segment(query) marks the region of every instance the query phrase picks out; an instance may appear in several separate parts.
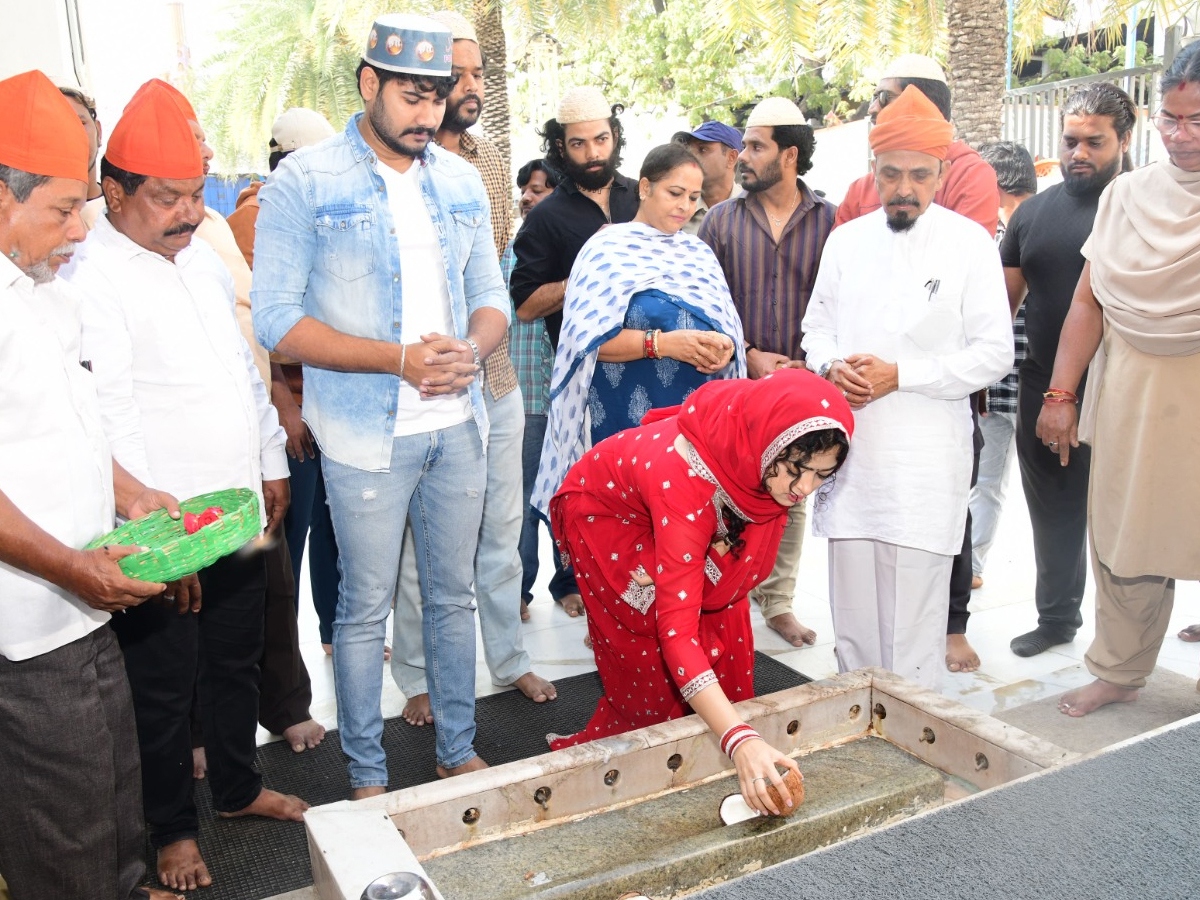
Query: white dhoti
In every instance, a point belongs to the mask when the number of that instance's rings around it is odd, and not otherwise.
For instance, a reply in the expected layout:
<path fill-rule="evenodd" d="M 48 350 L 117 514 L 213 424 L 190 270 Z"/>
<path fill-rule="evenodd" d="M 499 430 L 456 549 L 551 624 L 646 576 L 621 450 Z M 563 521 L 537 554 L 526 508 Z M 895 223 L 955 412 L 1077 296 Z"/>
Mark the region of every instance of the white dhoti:
<path fill-rule="evenodd" d="M 944 665 L 950 574 L 953 557 L 874 540 L 832 539 L 828 541 L 830 581 L 829 585 L 839 671 L 844 672 L 867 666 L 883 667 L 926 688 L 938 690 Z"/>

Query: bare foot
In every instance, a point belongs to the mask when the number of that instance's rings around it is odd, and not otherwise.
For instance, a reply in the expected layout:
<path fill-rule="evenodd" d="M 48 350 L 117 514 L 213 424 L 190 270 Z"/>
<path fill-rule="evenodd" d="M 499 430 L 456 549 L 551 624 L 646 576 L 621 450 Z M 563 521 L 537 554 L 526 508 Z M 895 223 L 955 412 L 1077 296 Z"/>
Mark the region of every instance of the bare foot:
<path fill-rule="evenodd" d="M 1123 687 L 1097 679 L 1084 687 L 1065 693 L 1059 703 L 1059 712 L 1072 717 L 1083 717 L 1107 704 L 1136 701 L 1140 689 Z"/>
<path fill-rule="evenodd" d="M 816 632 L 802 625 L 790 611 L 772 617 L 766 620 L 767 625 L 778 633 L 793 646 L 799 647 L 815 644 Z"/>
<path fill-rule="evenodd" d="M 971 583 L 971 590 L 975 590 L 980 589 L 983 585 L 983 579 L 981 575 L 973 575 Z"/>
<path fill-rule="evenodd" d="M 434 720 L 431 708 L 429 693 L 416 694 L 408 700 L 402 711 L 402 716 L 409 725 L 419 726 L 433 724 Z"/>
<path fill-rule="evenodd" d="M 530 613 L 528 604 L 524 599 L 520 599 L 520 617 L 521 621 L 530 621 Z"/>
<path fill-rule="evenodd" d="M 365 787 L 352 789 L 350 796 L 350 800 L 359 800 L 375 796 L 381 795 L 387 792 L 386 786 L 369 786 Z"/>
<path fill-rule="evenodd" d="M 529 699 L 538 704 L 557 699 L 557 690 L 552 683 L 530 671 L 518 678 L 512 685 L 517 688 Z"/>
<path fill-rule="evenodd" d="M 176 890 L 192 890 L 212 885 L 212 879 L 200 854 L 197 841 L 193 839 L 185 839 L 167 845 L 159 850 L 157 856 L 157 876 L 161 884 Z"/>
<path fill-rule="evenodd" d="M 333 653 L 333 648 L 332 644 L 322 643 L 322 648 L 325 654 L 326 655 L 332 657 Z"/>
<path fill-rule="evenodd" d="M 293 795 L 286 795 L 263 787 L 256 799 L 243 809 L 233 812 L 217 812 L 221 818 L 233 818 L 249 816 L 258 816 L 285 821 L 303 821 L 302 813 L 310 807 L 308 803 Z"/>
<path fill-rule="evenodd" d="M 979 669 L 981 662 L 979 657 L 967 640 L 965 634 L 947 634 L 946 639 L 946 654 L 945 658 L 947 669 L 951 672 L 973 672 Z"/>
<path fill-rule="evenodd" d="M 593 641 L 589 632 L 584 635 L 583 642 L 587 649 L 593 649 Z"/>
<path fill-rule="evenodd" d="M 577 593 L 566 594 L 559 602 L 563 609 L 570 617 L 575 618 L 585 615 L 585 608 L 581 596 Z"/>
<path fill-rule="evenodd" d="M 149 900 L 185 900 L 184 895 L 160 889 L 144 886 L 143 888 L 148 894 Z"/>
<path fill-rule="evenodd" d="M 384 647 L 383 658 L 384 663 L 390 662 L 392 653 L 392 649 L 389 644 L 385 643 Z"/>
<path fill-rule="evenodd" d="M 488 764 L 479 756 L 475 756 L 466 762 L 458 766 L 450 768 L 446 768 L 440 765 L 436 767 L 437 774 L 439 778 L 447 778 L 487 768 Z"/>
<path fill-rule="evenodd" d="M 1200 624 L 1195 624 L 1184 627 L 1178 634 L 1180 640 L 1191 643 L 1200 642 Z"/>
<path fill-rule="evenodd" d="M 205 779 L 207 771 L 206 753 L 204 747 L 194 747 L 192 752 L 193 754 L 193 778 L 197 780 Z"/>
<path fill-rule="evenodd" d="M 310 719 L 286 728 L 282 735 L 296 753 L 300 753 L 307 749 L 312 749 L 319 745 L 325 735 L 325 728 L 314 720 Z"/>

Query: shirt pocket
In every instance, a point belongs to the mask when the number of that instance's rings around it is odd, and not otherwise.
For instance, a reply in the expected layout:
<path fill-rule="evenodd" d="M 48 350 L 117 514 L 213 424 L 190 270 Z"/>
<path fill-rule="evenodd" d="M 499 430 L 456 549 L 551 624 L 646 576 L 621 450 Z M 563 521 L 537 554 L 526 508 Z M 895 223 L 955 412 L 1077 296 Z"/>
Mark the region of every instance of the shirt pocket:
<path fill-rule="evenodd" d="M 448 221 L 450 234 L 450 242 L 459 264 L 464 266 L 473 248 L 476 233 L 483 223 L 483 206 L 477 202 L 469 202 L 450 205 Z"/>
<path fill-rule="evenodd" d="M 354 206 L 337 206 L 318 209 L 315 218 L 317 238 L 327 271 L 338 278 L 349 281 L 359 279 L 374 272 L 373 234 L 374 214 L 370 208 Z"/>

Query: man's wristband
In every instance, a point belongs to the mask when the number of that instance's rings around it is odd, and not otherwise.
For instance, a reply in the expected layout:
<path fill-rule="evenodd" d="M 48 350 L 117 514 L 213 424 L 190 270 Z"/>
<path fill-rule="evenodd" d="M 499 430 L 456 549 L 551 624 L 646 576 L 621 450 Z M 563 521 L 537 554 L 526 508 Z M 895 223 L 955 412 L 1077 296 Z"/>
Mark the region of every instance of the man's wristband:
<path fill-rule="evenodd" d="M 476 368 L 480 367 L 482 361 L 480 351 L 478 346 L 474 339 L 469 337 L 464 340 L 471 348 L 473 355 L 473 362 Z"/>

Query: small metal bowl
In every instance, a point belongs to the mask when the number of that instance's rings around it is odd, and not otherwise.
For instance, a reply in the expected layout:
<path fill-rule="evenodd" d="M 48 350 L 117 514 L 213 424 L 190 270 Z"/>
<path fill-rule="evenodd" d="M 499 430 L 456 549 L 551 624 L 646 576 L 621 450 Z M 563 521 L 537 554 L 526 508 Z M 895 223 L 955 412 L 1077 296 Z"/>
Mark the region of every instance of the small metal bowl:
<path fill-rule="evenodd" d="M 366 887 L 359 900 L 433 900 L 434 896 L 431 886 L 423 877 L 411 872 L 396 872 L 378 877 Z"/>

